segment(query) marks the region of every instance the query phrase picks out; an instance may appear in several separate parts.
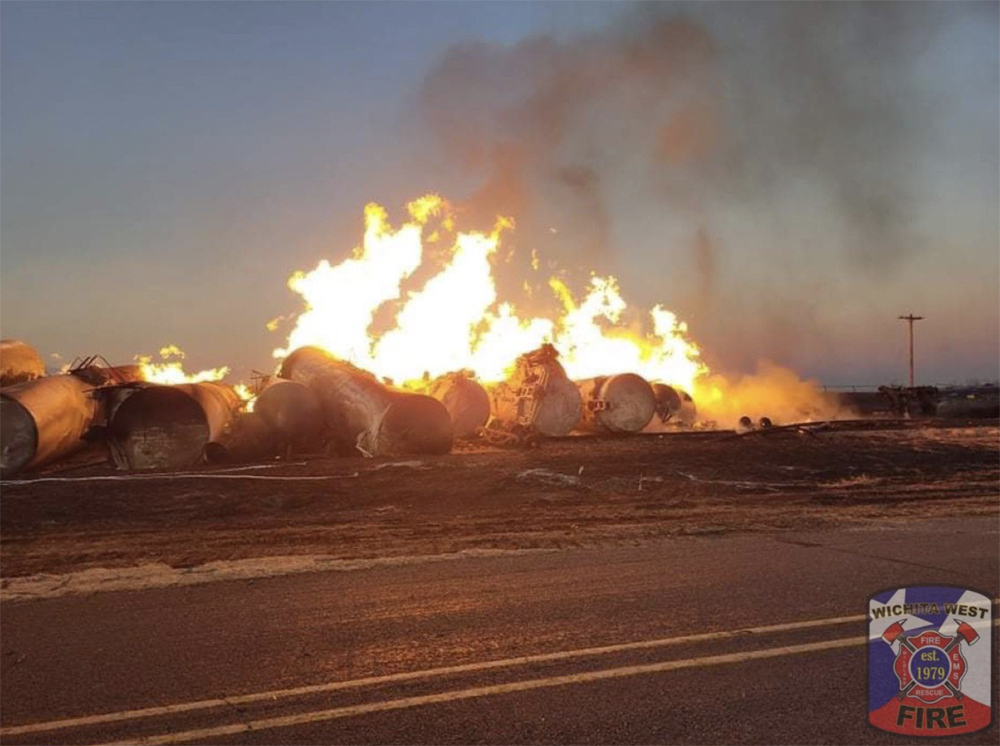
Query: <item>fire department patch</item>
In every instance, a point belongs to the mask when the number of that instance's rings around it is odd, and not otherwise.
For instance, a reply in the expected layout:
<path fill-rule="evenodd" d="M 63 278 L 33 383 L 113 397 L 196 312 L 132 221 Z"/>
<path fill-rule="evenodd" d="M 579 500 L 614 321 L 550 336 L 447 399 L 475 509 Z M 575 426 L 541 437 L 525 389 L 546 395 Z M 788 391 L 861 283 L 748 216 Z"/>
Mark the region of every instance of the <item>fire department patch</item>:
<path fill-rule="evenodd" d="M 912 586 L 882 591 L 869 598 L 868 624 L 869 724 L 890 733 L 930 737 L 968 734 L 987 728 L 992 721 L 993 620 L 991 598 L 979 592 L 952 586 Z"/>

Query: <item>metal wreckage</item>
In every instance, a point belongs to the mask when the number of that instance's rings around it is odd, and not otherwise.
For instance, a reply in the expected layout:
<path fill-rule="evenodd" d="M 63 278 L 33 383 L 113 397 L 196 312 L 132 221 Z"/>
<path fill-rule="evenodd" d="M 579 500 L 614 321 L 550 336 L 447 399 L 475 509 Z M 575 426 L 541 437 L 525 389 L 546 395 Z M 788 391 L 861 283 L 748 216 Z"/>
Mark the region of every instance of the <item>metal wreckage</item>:
<path fill-rule="evenodd" d="M 38 353 L 20 341 L 2 341 L 3 377 L 0 390 L 0 479 L 48 465 L 86 447 L 103 448 L 109 462 L 125 471 L 185 469 L 206 462 L 261 460 L 295 452 L 374 456 L 448 453 L 456 440 L 478 439 L 492 444 L 532 446 L 542 438 L 561 437 L 572 433 L 633 433 L 692 425 L 697 409 L 687 392 L 628 373 L 572 382 L 559 362 L 557 349 L 548 344 L 519 357 L 507 380 L 483 386 L 469 371 L 453 372 L 403 389 L 379 381 L 375 376 L 316 347 L 301 347 L 286 357 L 277 375 L 260 377 L 251 409 L 228 384 L 209 382 L 168 385 L 144 381 L 139 366 L 113 366 L 97 356 L 77 360 L 62 374 L 46 376 Z"/>

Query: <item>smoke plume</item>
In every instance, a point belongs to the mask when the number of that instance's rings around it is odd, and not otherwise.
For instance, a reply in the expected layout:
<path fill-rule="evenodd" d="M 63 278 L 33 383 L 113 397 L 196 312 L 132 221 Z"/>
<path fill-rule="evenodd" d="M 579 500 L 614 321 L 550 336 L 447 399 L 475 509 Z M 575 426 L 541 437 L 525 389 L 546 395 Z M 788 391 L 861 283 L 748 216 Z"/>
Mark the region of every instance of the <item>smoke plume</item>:
<path fill-rule="evenodd" d="M 431 130 L 437 167 L 473 185 L 461 206 L 463 222 L 489 226 L 498 212 L 517 218 L 516 244 L 556 261 L 578 281 L 589 271 L 616 274 L 634 303 L 662 302 L 686 318 L 711 363 L 746 369 L 764 356 L 799 363 L 817 352 L 816 291 L 848 303 L 856 275 L 889 282 L 909 258 L 924 251 L 933 237 L 916 228 L 930 198 L 923 180 L 942 141 L 950 100 L 933 73 L 935 64 L 947 58 L 948 35 L 963 24 L 998 25 L 996 4 L 866 3 L 670 4 L 633 5 L 609 28 L 568 39 L 539 35 L 510 46 L 471 40 L 452 47 L 426 77 L 419 96 L 419 112 Z M 963 146 L 997 160 L 991 114 L 968 125 Z M 996 100 L 994 73 L 969 79 L 988 100 Z M 527 260 L 513 269 L 509 290 L 519 286 Z"/>
<path fill-rule="evenodd" d="M 699 382 L 694 393 L 700 419 L 714 422 L 722 428 L 734 428 L 741 417 L 748 416 L 755 422 L 766 416 L 776 425 L 854 417 L 853 413 L 841 405 L 836 395 L 825 391 L 816 380 L 803 380 L 791 370 L 766 362 L 761 362 L 753 374 L 729 377 L 718 374 L 712 374 Z"/>

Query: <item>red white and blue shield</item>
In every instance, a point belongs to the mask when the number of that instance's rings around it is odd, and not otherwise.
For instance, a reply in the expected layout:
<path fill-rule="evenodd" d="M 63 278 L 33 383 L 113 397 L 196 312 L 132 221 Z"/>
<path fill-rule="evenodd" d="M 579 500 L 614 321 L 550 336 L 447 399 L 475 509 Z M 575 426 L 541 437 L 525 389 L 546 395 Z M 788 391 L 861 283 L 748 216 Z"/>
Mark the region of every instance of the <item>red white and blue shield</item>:
<path fill-rule="evenodd" d="M 912 586 L 879 592 L 870 598 L 868 619 L 869 721 L 874 727 L 893 733 L 930 737 L 969 734 L 988 727 L 992 718 L 993 609 L 991 598 L 977 591 L 949 586 Z"/>

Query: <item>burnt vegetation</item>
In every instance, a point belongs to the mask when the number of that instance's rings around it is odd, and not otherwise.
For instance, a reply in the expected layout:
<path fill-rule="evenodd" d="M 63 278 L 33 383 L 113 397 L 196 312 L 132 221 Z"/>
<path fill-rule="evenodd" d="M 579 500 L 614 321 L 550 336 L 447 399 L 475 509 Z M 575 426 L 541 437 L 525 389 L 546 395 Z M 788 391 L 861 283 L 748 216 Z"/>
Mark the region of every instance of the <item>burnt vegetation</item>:
<path fill-rule="evenodd" d="M 574 437 L 546 441 L 530 451 L 467 445 L 450 454 L 401 460 L 315 457 L 254 470 L 222 470 L 116 478 L 107 466 L 78 466 L 58 476 L 102 479 L 6 483 L 2 495 L 2 547 L 6 577 L 158 562 L 179 568 L 255 557 L 318 556 L 348 559 L 442 554 L 470 550 L 560 549 L 604 543 L 631 543 L 676 536 L 840 527 L 868 530 L 872 525 L 962 515 L 997 515 L 998 429 L 995 422 L 951 423 L 947 428 L 896 423 L 889 430 L 850 424 L 806 429 L 782 428 L 739 435 L 707 432 L 606 438 Z"/>

